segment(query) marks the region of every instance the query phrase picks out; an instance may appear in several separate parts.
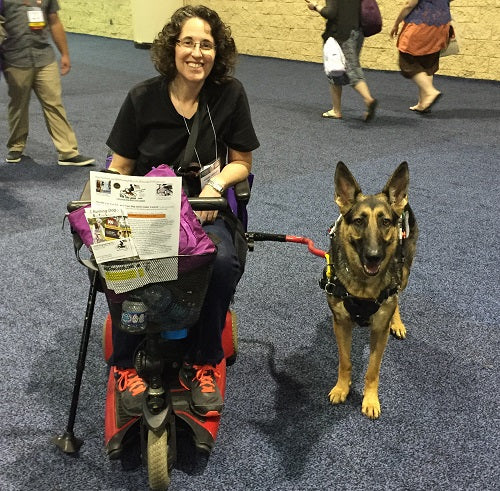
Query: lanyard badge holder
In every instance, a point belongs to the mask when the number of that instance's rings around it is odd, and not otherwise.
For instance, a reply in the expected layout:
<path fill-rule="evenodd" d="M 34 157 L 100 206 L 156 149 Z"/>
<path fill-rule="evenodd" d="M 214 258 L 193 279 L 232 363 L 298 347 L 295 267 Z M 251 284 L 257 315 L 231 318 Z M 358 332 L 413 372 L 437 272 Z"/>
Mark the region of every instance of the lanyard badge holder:
<path fill-rule="evenodd" d="M 28 7 L 27 13 L 28 21 L 29 26 L 31 30 L 42 30 L 46 25 L 44 15 L 42 9 L 39 7 Z"/>

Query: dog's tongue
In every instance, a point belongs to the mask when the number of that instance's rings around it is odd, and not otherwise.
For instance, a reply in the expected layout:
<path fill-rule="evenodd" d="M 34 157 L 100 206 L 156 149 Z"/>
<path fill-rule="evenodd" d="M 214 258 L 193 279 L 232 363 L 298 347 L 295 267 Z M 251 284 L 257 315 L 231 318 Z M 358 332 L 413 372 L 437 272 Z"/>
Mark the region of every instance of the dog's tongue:
<path fill-rule="evenodd" d="M 375 275 L 378 273 L 380 264 L 377 262 L 373 263 L 368 263 L 364 265 L 365 271 L 370 275 Z"/>

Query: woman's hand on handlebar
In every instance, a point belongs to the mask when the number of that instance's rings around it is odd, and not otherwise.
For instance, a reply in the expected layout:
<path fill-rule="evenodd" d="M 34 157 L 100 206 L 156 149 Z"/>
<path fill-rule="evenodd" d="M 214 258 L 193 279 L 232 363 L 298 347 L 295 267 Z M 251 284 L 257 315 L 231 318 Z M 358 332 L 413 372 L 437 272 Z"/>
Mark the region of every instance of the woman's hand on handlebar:
<path fill-rule="evenodd" d="M 224 166 L 220 173 L 208 180 L 216 183 L 215 187 L 207 183 L 204 187 L 199 195 L 200 198 L 219 198 L 223 195 L 216 189 L 220 186 L 222 192 L 237 183 L 243 181 L 248 178 L 252 165 L 252 152 L 243 152 L 235 150 L 229 147 L 228 152 L 228 164 Z M 197 211 L 196 213 L 202 224 L 214 222 L 218 214 L 217 210 L 211 210 L 209 211 Z"/>
<path fill-rule="evenodd" d="M 210 223 L 214 222 L 217 216 L 218 212 L 217 210 L 207 210 L 205 211 L 195 211 L 198 218 L 202 224 Z M 200 194 L 199 195 L 200 198 L 220 198 L 222 195 L 209 185 L 205 185 Z"/>

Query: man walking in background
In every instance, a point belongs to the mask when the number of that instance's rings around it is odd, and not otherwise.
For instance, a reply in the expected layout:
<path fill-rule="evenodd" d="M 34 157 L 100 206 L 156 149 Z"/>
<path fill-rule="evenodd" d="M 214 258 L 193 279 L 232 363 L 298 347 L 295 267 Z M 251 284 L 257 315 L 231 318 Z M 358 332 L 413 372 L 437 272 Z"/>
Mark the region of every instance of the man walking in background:
<path fill-rule="evenodd" d="M 58 16 L 59 5 L 57 0 L 3 0 L 3 12 L 7 37 L 2 46 L 4 75 L 8 86 L 8 93 L 10 100 L 8 104 L 8 118 L 10 135 L 7 142 L 8 152 L 5 162 L 16 163 L 21 161 L 29 131 L 29 104 L 32 89 L 41 103 L 48 131 L 58 152 L 58 164 L 64 166 L 83 166 L 93 164 L 94 159 L 79 154 L 76 136 L 68 120 L 62 102 L 62 93 L 61 80 L 54 50 L 49 39 L 50 34 L 61 55 L 60 64 L 61 75 L 66 75 L 70 70 L 71 66 L 65 30 Z"/>

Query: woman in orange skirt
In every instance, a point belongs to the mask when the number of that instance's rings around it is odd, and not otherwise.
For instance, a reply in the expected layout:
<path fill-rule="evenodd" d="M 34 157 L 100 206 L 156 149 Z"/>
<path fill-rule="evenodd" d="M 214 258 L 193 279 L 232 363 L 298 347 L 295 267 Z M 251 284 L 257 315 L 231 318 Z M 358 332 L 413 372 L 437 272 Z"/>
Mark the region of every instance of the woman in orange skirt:
<path fill-rule="evenodd" d="M 399 64 L 401 73 L 404 77 L 412 80 L 418 86 L 419 96 L 417 104 L 408 109 L 421 114 L 429 113 L 432 107 L 441 98 L 442 93 L 434 87 L 433 77 L 439 68 L 439 59 L 441 49 L 445 48 L 448 42 L 450 23 L 451 19 L 449 3 L 452 0 L 407 0 L 398 16 L 390 33 L 392 38 L 399 34 L 397 44 L 399 52 Z M 400 22 L 404 23 L 399 33 Z"/>

